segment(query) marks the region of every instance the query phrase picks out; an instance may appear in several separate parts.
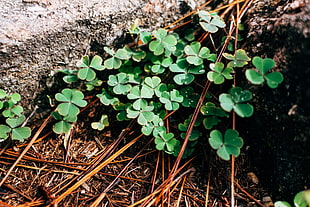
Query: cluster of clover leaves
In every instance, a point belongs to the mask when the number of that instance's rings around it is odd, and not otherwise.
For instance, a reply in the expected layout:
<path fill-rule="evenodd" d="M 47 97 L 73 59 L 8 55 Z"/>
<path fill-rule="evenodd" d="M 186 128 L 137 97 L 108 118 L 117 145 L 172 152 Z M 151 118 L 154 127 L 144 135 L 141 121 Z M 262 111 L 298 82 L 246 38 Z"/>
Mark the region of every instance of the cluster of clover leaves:
<path fill-rule="evenodd" d="M 23 141 L 31 135 L 31 130 L 29 127 L 25 127 L 21 126 L 25 120 L 26 119 L 24 115 L 23 114 L 23 108 L 20 104 L 19 106 L 18 103 L 21 99 L 21 98 L 20 94 L 16 93 L 9 95 L 3 90 L 0 89 L 0 118 L 1 122 L 0 123 L 4 123 L 5 124 L 0 124 L 0 142 L 10 137 L 13 140 Z"/>
<path fill-rule="evenodd" d="M 103 106 L 110 107 L 117 111 L 116 120 L 121 121 L 135 119 L 141 127 L 141 131 L 144 135 L 155 137 L 155 145 L 158 150 L 163 150 L 167 153 L 177 155 L 180 149 L 191 119 L 190 115 L 181 123 L 174 124 L 175 127 L 167 127 L 165 120 L 169 116 L 170 123 L 180 121 L 181 114 L 192 113 L 192 109 L 196 107 L 199 97 L 197 81 L 207 79 L 217 85 L 233 79 L 235 69 L 244 67 L 251 60 L 243 49 L 239 49 L 232 54 L 224 53 L 227 62 L 216 62 L 217 55 L 197 41 L 192 33 L 181 36 L 176 33 L 170 33 L 164 29 L 159 29 L 152 32 L 143 31 L 138 27 L 131 28 L 131 33 L 136 36 L 141 44 L 131 47 L 126 46 L 115 51 L 106 47 L 103 49 L 110 57 L 104 60 L 99 56 L 90 57 L 85 55 L 78 64 L 76 70 L 63 70 L 65 82 L 70 84 L 82 80 L 87 90 L 100 89 L 100 93 L 96 94 Z M 252 98 L 252 93 L 248 90 L 233 86 L 227 93 L 221 93 L 217 99 L 208 94 L 203 105 L 200 109 L 201 113 L 190 136 L 189 141 L 184 157 L 191 155 L 198 140 L 204 133 L 200 132 L 201 126 L 210 131 L 208 142 L 222 159 L 229 160 L 231 155 L 238 156 L 243 145 L 243 140 L 235 129 L 228 129 L 224 132 L 215 129 L 222 119 L 229 117 L 229 112 L 233 111 L 241 117 L 251 117 L 255 109 L 249 102 Z M 79 107 L 87 106 L 82 90 L 67 88 L 56 94 L 55 99 L 60 103 L 52 114 L 57 121 L 53 128 L 54 132 L 60 134 L 69 132 L 80 111 Z M 275 63 L 272 59 L 255 57 L 252 59 L 253 69 L 248 69 L 245 74 L 248 81 L 254 84 L 262 84 L 266 81 L 269 88 L 276 88 L 283 80 L 282 73 L 273 71 Z M 214 33 L 226 26 L 224 21 L 216 14 L 211 14 L 205 11 L 199 11 L 197 14 L 199 18 L 199 23 L 206 32 Z M 92 128 L 102 130 L 109 125 L 110 116 L 103 113 L 99 121 L 91 123 Z M 168 115 L 178 110 L 180 113 L 178 119 Z M 105 80 L 98 78 L 106 76 Z M 172 115 L 177 117 L 177 112 Z"/>

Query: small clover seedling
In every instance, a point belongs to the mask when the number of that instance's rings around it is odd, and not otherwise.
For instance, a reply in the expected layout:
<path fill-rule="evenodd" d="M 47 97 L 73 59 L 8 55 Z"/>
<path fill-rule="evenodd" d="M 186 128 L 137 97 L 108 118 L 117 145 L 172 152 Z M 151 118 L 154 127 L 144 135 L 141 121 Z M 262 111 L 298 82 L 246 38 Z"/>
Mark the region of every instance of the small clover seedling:
<path fill-rule="evenodd" d="M 183 97 L 178 90 L 174 89 L 172 91 L 168 92 L 169 91 L 164 91 L 161 95 L 159 99 L 161 103 L 165 104 L 165 108 L 168 110 L 177 110 L 179 107 L 179 102 L 180 104 L 183 100 Z"/>
<path fill-rule="evenodd" d="M 176 50 L 177 39 L 176 38 L 174 35 L 168 35 L 168 32 L 164 29 L 159 29 L 155 31 L 154 30 L 153 34 L 156 38 L 156 40 L 151 41 L 149 45 L 149 49 L 157 56 L 163 54 L 166 50 L 169 54 L 169 52 L 172 52 Z"/>
<path fill-rule="evenodd" d="M 247 55 L 245 51 L 246 50 L 238 49 L 235 53 L 235 55 L 232 55 L 227 53 L 223 53 L 223 55 L 226 59 L 231 60 L 227 66 L 230 67 L 242 67 L 247 64 L 249 63 L 247 62 L 251 60 Z"/>
<path fill-rule="evenodd" d="M 243 145 L 243 140 L 240 136 L 239 138 L 239 134 L 236 130 L 230 129 L 229 129 L 225 131 L 224 138 L 221 132 L 217 130 L 215 130 L 211 131 L 209 141 L 210 144 L 213 149 L 217 150 L 217 155 L 223 159 L 226 160 L 230 160 L 230 155 L 235 155 L 233 156 L 238 157 L 240 153 L 240 150 Z"/>
<path fill-rule="evenodd" d="M 2 139 L 7 139 L 9 136 L 12 140 L 16 140 L 23 141 L 31 135 L 31 129 L 28 127 L 19 127 L 25 120 L 26 119 L 24 115 L 22 115 L 23 111 L 23 108 L 19 105 L 16 104 L 21 100 L 21 96 L 17 93 L 15 93 L 11 95 L 7 95 L 4 91 L 0 89 L 0 112 L 2 109 L 2 114 L 6 119 L 5 118 L 6 125 L 2 124 L 0 125 L 0 141 L 4 141 Z"/>
<path fill-rule="evenodd" d="M 106 47 L 104 47 L 104 49 L 107 53 L 111 55 L 112 57 L 105 60 L 104 62 L 104 66 L 108 69 L 116 69 L 120 68 L 122 64 L 122 60 L 127 60 L 131 58 L 132 52 L 128 49 L 130 48 L 125 48 L 119 49 L 115 52 L 112 50 Z"/>
<path fill-rule="evenodd" d="M 126 73 L 119 73 L 115 75 L 110 75 L 107 84 L 113 87 L 113 92 L 116 94 L 121 94 L 126 95 L 131 89 L 131 85 L 129 84 L 127 84 L 129 79 Z"/>
<path fill-rule="evenodd" d="M 222 84 L 225 80 L 226 79 L 233 79 L 232 73 L 234 72 L 233 68 L 229 67 L 228 67 L 224 69 L 224 64 L 220 62 L 216 62 L 218 63 L 211 63 L 210 65 L 210 69 L 213 71 L 209 71 L 207 74 L 208 80 L 212 81 L 216 84 Z"/>
<path fill-rule="evenodd" d="M 134 102 L 134 104 L 130 107 L 126 109 L 128 119 L 129 118 L 137 118 L 138 116 L 137 122 L 141 125 L 145 125 L 150 122 L 153 121 L 154 117 L 155 116 L 153 112 L 154 106 L 152 106 L 148 105 L 147 101 L 143 99 L 138 99 L 138 101 Z"/>
<path fill-rule="evenodd" d="M 78 71 L 77 75 L 79 79 L 84 80 L 91 81 L 95 79 L 96 75 L 95 71 L 93 69 L 99 70 L 100 71 L 105 69 L 105 68 L 102 64 L 102 59 L 101 57 L 96 55 L 92 58 L 91 63 L 89 57 L 90 56 L 86 56 L 82 57 L 81 61 L 77 63 L 77 67 L 78 67 L 82 68 Z"/>
<path fill-rule="evenodd" d="M 141 131 L 143 134 L 148 136 L 152 134 L 152 131 L 154 136 L 158 136 L 158 133 L 162 131 L 166 131 L 166 128 L 164 127 L 164 123 L 162 119 L 157 115 L 155 115 L 152 121 L 142 126 Z"/>
<path fill-rule="evenodd" d="M 180 58 L 173 64 L 171 64 L 169 68 L 171 72 L 177 73 L 179 73 L 175 75 L 173 79 L 178 85 L 187 85 L 193 82 L 195 78 L 194 74 L 203 74 L 205 73 L 204 66 L 202 65 L 196 66 L 192 66 L 187 62 L 185 58 Z"/>
<path fill-rule="evenodd" d="M 70 89 L 66 88 L 68 89 L 63 89 L 61 93 L 57 93 L 55 96 L 56 100 L 63 103 L 59 104 L 57 107 L 57 112 L 53 112 L 53 117 L 57 120 L 61 120 L 53 126 L 53 128 L 54 132 L 59 134 L 64 133 L 66 133 L 71 129 L 72 125 L 66 122 L 75 122 L 80 111 L 78 107 L 84 107 L 88 104 L 87 103 L 84 99 L 84 97 L 83 93 L 75 89 Z"/>
<path fill-rule="evenodd" d="M 105 127 L 109 126 L 108 116 L 104 114 L 101 116 L 101 118 L 99 122 L 95 122 L 91 123 L 91 127 L 94 129 L 96 129 L 100 131 L 102 131 Z"/>
<path fill-rule="evenodd" d="M 174 138 L 174 134 L 172 133 L 171 133 L 162 132 L 158 134 L 161 136 L 155 138 L 156 149 L 160 150 L 164 150 L 166 153 L 171 154 L 173 153 L 174 149 L 174 147 L 180 142 Z"/>
<path fill-rule="evenodd" d="M 7 95 L 3 90 L 2 97 L 6 99 L 3 103 L 2 101 L 0 105 L 1 110 L 3 107 L 4 109 L 2 112 L 2 116 L 12 118 L 16 116 L 21 116 L 23 112 L 23 107 L 19 105 L 15 105 L 21 100 L 21 96 L 17 93 L 11 94 L 13 95 Z"/>
<path fill-rule="evenodd" d="M 4 139 L 8 138 L 10 133 L 11 133 L 11 139 L 14 140 L 25 141 L 23 140 L 31 136 L 31 129 L 28 127 L 19 127 L 25 120 L 26 119 L 24 115 L 22 115 L 16 118 L 8 118 L 7 117 L 6 122 L 8 126 L 4 125 L 0 125 L 0 138 Z"/>
<path fill-rule="evenodd" d="M 185 138 L 187 130 L 191 120 L 192 116 L 189 117 L 189 118 L 184 121 L 184 123 L 182 123 L 178 124 L 178 128 L 182 133 L 180 134 L 181 138 Z M 188 139 L 190 141 L 194 141 L 198 140 L 198 139 L 201 135 L 201 134 L 198 128 L 193 128 L 193 129 Z M 197 127 L 201 124 L 202 120 L 201 118 L 197 118 L 196 123 L 195 121 L 194 127 Z"/>
<path fill-rule="evenodd" d="M 240 87 L 235 87 L 229 90 L 229 94 L 224 93 L 219 96 L 220 105 L 224 110 L 229 112 L 233 109 L 240 117 L 249 117 L 253 115 L 254 109 L 252 105 L 247 103 L 244 103 L 252 99 L 252 94 L 250 91 L 246 90 L 242 90 L 242 88 Z"/>
<path fill-rule="evenodd" d="M 187 56 L 186 58 L 187 62 L 196 66 L 204 64 L 203 63 L 203 59 L 206 59 L 211 61 L 215 61 L 216 59 L 216 55 L 214 54 L 210 54 L 210 50 L 206 47 L 202 47 L 201 49 L 201 43 L 199 42 L 193 42 L 189 45 L 185 46 L 184 51 Z"/>
<path fill-rule="evenodd" d="M 199 21 L 200 21 L 199 23 L 204 30 L 208 32 L 214 33 L 218 31 L 218 28 L 224 28 L 226 25 L 224 21 L 216 14 L 215 13 L 211 14 L 210 14 L 206 11 L 198 11 Z"/>
<path fill-rule="evenodd" d="M 110 105 L 115 105 L 119 104 L 119 99 L 108 94 L 107 90 L 103 89 L 102 88 L 102 93 L 100 94 L 95 95 L 99 98 L 100 98 L 100 102 L 107 106 Z"/>
<path fill-rule="evenodd" d="M 203 123 L 204 127 L 209 130 L 210 129 L 211 129 L 221 121 L 222 120 L 218 118 L 221 117 L 229 117 L 229 115 L 224 112 L 221 108 L 217 107 L 216 106 L 214 103 L 209 102 L 207 103 L 201 107 L 200 112 L 207 118 L 204 118 Z"/>
<path fill-rule="evenodd" d="M 276 65 L 274 60 L 269 58 L 261 59 L 263 58 L 258 57 L 254 57 L 252 61 L 253 65 L 257 68 L 257 71 L 252 69 L 250 69 L 246 70 L 246 78 L 253 84 L 262 84 L 265 80 L 267 81 L 267 85 L 271 88 L 277 88 L 278 84 L 282 83 L 284 79 L 282 74 L 279 72 L 272 72 L 267 74 L 267 72 L 271 69 Z"/>

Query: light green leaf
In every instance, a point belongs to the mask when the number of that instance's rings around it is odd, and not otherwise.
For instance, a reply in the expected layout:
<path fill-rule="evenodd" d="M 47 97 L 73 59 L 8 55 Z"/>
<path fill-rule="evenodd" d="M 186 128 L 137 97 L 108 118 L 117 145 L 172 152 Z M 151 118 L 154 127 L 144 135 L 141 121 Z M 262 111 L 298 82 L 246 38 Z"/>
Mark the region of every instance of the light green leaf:
<path fill-rule="evenodd" d="M 54 123 L 53 130 L 56 134 L 60 134 L 67 133 L 71 130 L 72 126 L 73 125 L 69 123 L 64 121 L 61 121 L 57 122 L 55 125 Z"/>
<path fill-rule="evenodd" d="M 26 119 L 24 115 L 20 116 L 16 118 L 8 118 L 6 119 L 6 123 L 12 128 L 14 128 L 22 124 L 25 120 Z"/>
<path fill-rule="evenodd" d="M 11 131 L 11 130 L 8 126 L 4 125 L 0 125 L 0 137 L 1 139 L 5 139 L 8 138 L 9 134 Z"/>
<path fill-rule="evenodd" d="M 23 140 L 27 138 L 30 137 L 31 133 L 31 129 L 28 127 L 19 127 L 21 128 L 16 128 L 12 129 L 12 140 L 14 140 L 25 141 Z"/>

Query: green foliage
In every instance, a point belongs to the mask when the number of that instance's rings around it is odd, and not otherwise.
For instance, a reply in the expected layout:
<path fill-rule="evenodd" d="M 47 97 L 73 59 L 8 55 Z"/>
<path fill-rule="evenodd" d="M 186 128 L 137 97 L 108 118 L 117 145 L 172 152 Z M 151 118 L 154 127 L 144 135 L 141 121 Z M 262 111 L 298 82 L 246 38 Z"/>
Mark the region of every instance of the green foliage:
<path fill-rule="evenodd" d="M 92 58 L 91 63 L 89 56 L 85 56 L 77 63 L 77 67 L 79 67 L 80 68 L 77 74 L 78 78 L 82 80 L 84 80 L 91 81 L 95 79 L 96 75 L 94 69 L 100 71 L 105 69 L 105 68 L 102 64 L 102 59 L 101 57 L 96 55 Z"/>
<path fill-rule="evenodd" d="M 217 49 L 211 50 L 221 38 L 216 38 L 212 47 L 208 47 L 195 40 L 196 27 L 192 27 L 179 36 L 175 33 L 171 33 L 164 29 L 159 29 L 150 33 L 138 27 L 140 22 L 136 21 L 129 29 L 130 34 L 137 44 L 117 49 L 103 48 L 110 57 L 104 60 L 100 56 L 95 56 L 91 59 L 87 56 L 83 57 L 77 65 L 80 70 L 62 70 L 66 75 L 63 81 L 70 83 L 82 81 L 82 83 L 73 83 L 71 87 L 78 86 L 87 90 L 101 91 L 94 95 L 99 98 L 100 102 L 106 111 L 101 116 L 100 120 L 91 123 L 92 129 L 105 130 L 109 125 L 109 120 L 127 121 L 134 118 L 141 127 L 141 132 L 147 136 L 155 136 L 155 148 L 176 156 L 180 151 L 185 138 L 188 133 L 188 143 L 184 152 L 183 157 L 191 156 L 201 136 L 210 130 L 216 128 L 224 118 L 229 118 L 228 112 L 234 111 L 241 117 L 251 117 L 255 108 L 247 102 L 252 99 L 252 93 L 239 87 L 234 87 L 226 93 L 222 93 L 226 86 L 222 84 L 227 80 L 233 79 L 236 68 L 244 67 L 251 60 L 243 49 L 237 49 L 234 54 L 222 53 L 228 61 L 227 65 L 221 62 L 215 62 L 217 58 Z M 83 93 L 76 89 L 67 89 L 55 95 L 56 101 L 60 102 L 53 114 L 54 119 L 58 120 L 53 127 L 54 132 L 60 134 L 69 132 L 72 127 L 72 122 L 77 121 L 77 117 L 80 112 L 79 107 L 87 106 Z M 211 131 L 209 141 L 211 147 L 215 149 L 220 157 L 226 160 L 230 160 L 230 155 L 239 156 L 243 141 L 236 130 L 228 129 L 223 136 L 219 130 Z M 266 80 L 268 85 L 273 88 L 283 81 L 283 76 L 278 72 L 268 72 L 275 66 L 270 59 L 260 59 L 256 56 L 252 62 L 256 70 L 247 70 L 246 75 L 250 82 L 254 84 L 261 84 Z M 198 11 L 199 23 L 206 32 L 214 33 L 227 25 L 217 14 L 204 11 Z M 198 111 L 197 102 L 201 98 L 202 104 L 198 117 L 190 134 L 188 130 L 192 118 L 193 108 Z M 204 84 L 200 82 L 215 83 L 205 97 L 200 97 L 201 92 Z M 21 113 L 20 108 L 14 109 L 14 100 L 7 110 L 7 116 L 14 116 Z M 188 117 L 182 124 L 176 121 L 181 117 Z M 3 127 L 2 134 L 8 134 L 8 128 Z M 231 42 L 230 49 L 234 50 L 234 46 Z M 220 94 L 219 99 L 212 94 Z M 110 113 L 112 108 L 117 113 Z M 4 106 L 0 101 L 0 109 Z M 18 96 L 11 99 L 18 100 Z M 103 69 L 116 69 L 112 71 Z M 114 119 L 109 116 L 116 115 Z M 238 36 L 238 41 L 242 39 Z M 4 95 L 0 92 L 0 97 Z"/>
<path fill-rule="evenodd" d="M 209 32 L 214 33 L 218 31 L 218 28 L 224 28 L 226 25 L 224 21 L 215 13 L 210 14 L 210 13 L 206 11 L 201 10 L 197 12 L 197 13 L 199 17 L 199 23 L 202 28 L 206 31 Z"/>
<path fill-rule="evenodd" d="M 187 62 L 196 66 L 202 65 L 203 63 L 203 59 L 206 59 L 211 61 L 215 61 L 216 59 L 216 55 L 214 54 L 210 54 L 210 50 L 206 47 L 202 47 L 201 49 L 201 43 L 197 42 L 193 42 L 189 45 L 185 46 L 184 51 L 187 56 L 186 58 Z"/>
<path fill-rule="evenodd" d="M 204 117 L 203 123 L 204 127 L 209 130 L 211 129 L 218 124 L 221 120 L 220 118 L 223 117 L 229 117 L 221 108 L 217 107 L 216 106 L 214 103 L 208 102 L 200 108 L 200 112 L 205 116 L 207 117 L 205 119 Z"/>
<path fill-rule="evenodd" d="M 246 51 L 242 49 L 238 49 L 235 53 L 234 55 L 228 54 L 229 53 L 224 53 L 223 55 L 226 59 L 231 60 L 227 66 L 230 67 L 244 67 L 251 59 L 247 56 Z"/>
<path fill-rule="evenodd" d="M 250 91 L 246 90 L 242 90 L 242 88 L 240 87 L 235 87 L 230 89 L 228 94 L 226 93 L 221 94 L 219 97 L 220 104 L 222 108 L 226 111 L 230 112 L 232 109 L 241 117 L 251 117 L 254 111 L 254 107 L 250 104 L 248 103 L 244 103 L 252 99 L 252 94 Z"/>
<path fill-rule="evenodd" d="M 161 132 L 158 137 L 155 138 L 156 149 L 160 150 L 164 150 L 167 153 L 172 154 L 174 152 L 174 148 L 178 143 L 179 141 L 174 138 L 174 134 L 172 133 Z"/>
<path fill-rule="evenodd" d="M 210 65 L 210 69 L 213 71 L 209 71 L 207 74 L 208 80 L 212 81 L 216 84 L 222 84 L 225 80 L 226 79 L 233 79 L 232 73 L 234 72 L 233 68 L 229 67 L 228 67 L 224 69 L 224 64 L 220 62 L 216 62 L 218 63 L 211 63 Z"/>
<path fill-rule="evenodd" d="M 173 80 L 179 85 L 187 85 L 193 82 L 195 78 L 195 75 L 202 74 L 206 73 L 205 72 L 204 67 L 203 65 L 196 66 L 192 66 L 187 62 L 185 58 L 180 58 L 173 64 L 171 64 L 169 68 L 171 72 L 178 73 L 174 76 Z"/>
<path fill-rule="evenodd" d="M 294 206 L 297 207 L 305 207 L 310 206 L 310 190 L 305 190 L 297 193 L 294 198 Z M 274 206 L 277 207 L 291 207 L 290 203 L 289 203 L 285 201 L 277 201 Z"/>
<path fill-rule="evenodd" d="M 2 115 L 5 119 L 4 118 L 5 122 L 6 123 L 0 124 L 0 141 L 4 141 L 2 140 L 9 138 L 12 140 L 24 141 L 26 138 L 30 137 L 31 133 L 31 129 L 29 127 L 25 127 L 21 126 L 25 120 L 27 118 L 22 114 L 23 110 L 22 106 L 18 105 L 18 103 L 21 99 L 21 96 L 17 93 L 12 94 L 10 95 L 6 94 L 6 92 L 0 89 L 0 111 Z"/>
<path fill-rule="evenodd" d="M 177 40 L 175 36 L 173 35 L 168 35 L 168 33 L 166 30 L 162 29 L 159 29 L 153 32 L 154 37 L 156 37 L 156 40 L 151 41 L 149 45 L 149 49 L 157 56 L 162 54 L 165 52 L 170 53 L 175 51 L 176 49 Z"/>
<path fill-rule="evenodd" d="M 243 140 L 240 136 L 239 138 L 239 134 L 236 130 L 230 129 L 229 129 L 225 131 L 224 138 L 222 134 L 219 130 L 215 130 L 211 131 L 209 141 L 210 144 L 213 149 L 217 150 L 217 155 L 223 159 L 226 160 L 230 160 L 230 155 L 234 155 L 235 157 L 239 156 L 241 147 L 243 146 Z"/>
<path fill-rule="evenodd" d="M 65 88 L 67 89 L 63 89 L 61 93 L 56 93 L 55 98 L 58 102 L 62 102 L 57 107 L 56 112 L 53 113 L 53 117 L 57 120 L 61 120 L 53 126 L 53 131 L 56 133 L 60 134 L 69 132 L 71 128 L 71 124 L 67 122 L 73 122 L 77 121 L 77 115 L 78 115 L 80 111 L 78 107 L 84 107 L 88 104 L 87 103 L 84 99 L 84 94 L 81 92 L 75 89 L 71 89 Z"/>
<path fill-rule="evenodd" d="M 269 58 L 261 59 L 263 58 L 258 57 L 254 57 L 252 61 L 253 65 L 255 66 L 257 70 L 251 69 L 246 70 L 246 78 L 253 84 L 262 84 L 266 79 L 267 83 L 267 84 L 270 88 L 274 88 L 278 87 L 278 84 L 282 83 L 284 79 L 283 75 L 279 72 L 276 72 L 266 73 L 276 65 L 274 60 Z"/>
<path fill-rule="evenodd" d="M 100 122 L 93 122 L 91 125 L 93 129 L 96 129 L 100 131 L 104 129 L 105 127 L 109 126 L 108 117 L 108 116 L 104 114 L 100 117 L 102 118 L 98 121 Z"/>

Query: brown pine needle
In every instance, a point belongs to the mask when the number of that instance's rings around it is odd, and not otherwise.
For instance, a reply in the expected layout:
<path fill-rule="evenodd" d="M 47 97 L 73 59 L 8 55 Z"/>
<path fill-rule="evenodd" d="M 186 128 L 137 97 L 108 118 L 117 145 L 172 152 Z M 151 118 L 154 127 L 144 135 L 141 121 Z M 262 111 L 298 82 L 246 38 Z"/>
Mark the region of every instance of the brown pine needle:
<path fill-rule="evenodd" d="M 100 171 L 101 169 L 107 165 L 113 160 L 121 154 L 131 146 L 138 140 L 142 137 L 142 134 L 141 134 L 126 145 L 118 151 L 112 155 L 100 164 L 91 171 L 89 172 L 83 177 L 79 180 L 72 186 L 66 190 L 63 194 L 59 195 L 53 202 L 54 205 L 56 205 L 63 200 L 66 196 L 70 194 L 75 190 L 81 185 L 89 179 L 94 175 Z"/>
<path fill-rule="evenodd" d="M 9 176 L 15 167 L 22 158 L 30 148 L 42 131 L 50 120 L 52 116 L 50 115 L 49 117 L 45 119 L 45 120 L 33 137 L 30 141 L 26 147 L 14 163 L 8 171 L 5 176 L 0 183 L 0 186 L 2 186 L 5 181 Z"/>

